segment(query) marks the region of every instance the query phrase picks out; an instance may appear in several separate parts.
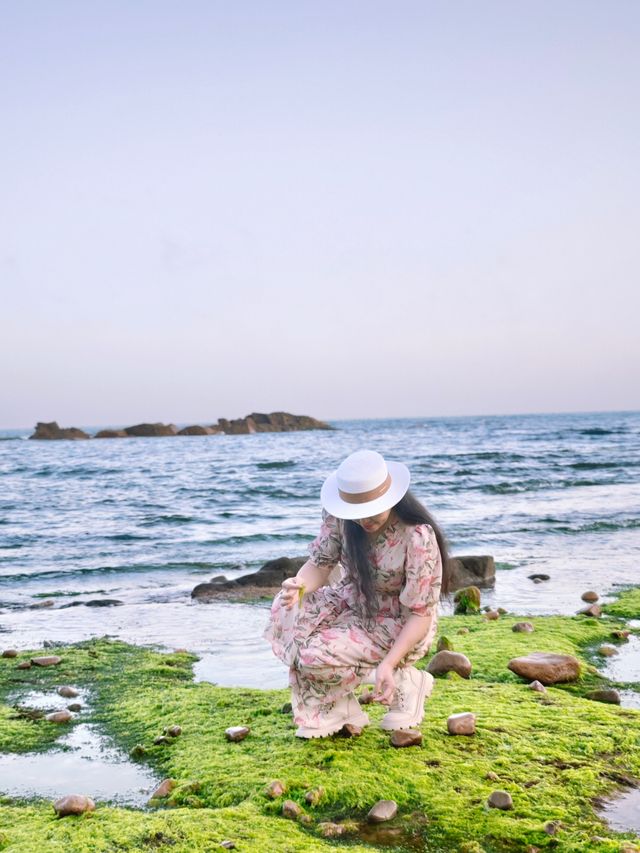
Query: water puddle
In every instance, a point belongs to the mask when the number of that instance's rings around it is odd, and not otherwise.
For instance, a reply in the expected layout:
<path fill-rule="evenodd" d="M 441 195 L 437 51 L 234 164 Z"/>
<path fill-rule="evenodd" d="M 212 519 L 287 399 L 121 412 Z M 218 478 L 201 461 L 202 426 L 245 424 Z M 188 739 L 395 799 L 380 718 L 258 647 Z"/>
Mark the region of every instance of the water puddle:
<path fill-rule="evenodd" d="M 635 635 L 631 635 L 627 641 L 615 647 L 619 653 L 607 659 L 607 662 L 602 671 L 606 678 L 612 681 L 623 683 L 629 683 L 640 682 L 640 636 Z"/>
<path fill-rule="evenodd" d="M 621 700 L 620 705 L 624 708 L 640 710 L 640 692 L 633 690 L 619 690 Z"/>
<path fill-rule="evenodd" d="M 84 709 L 87 703 L 88 692 L 83 690 L 78 690 L 78 696 L 70 698 L 61 697 L 57 692 L 44 693 L 37 691 L 33 691 L 24 695 L 20 694 L 13 694 L 8 697 L 8 704 L 12 704 L 21 708 L 25 707 L 46 713 L 59 710 L 66 708 L 71 704 L 80 704 Z"/>
<path fill-rule="evenodd" d="M 600 815 L 607 823 L 611 829 L 620 832 L 631 832 L 640 833 L 640 788 L 630 790 L 613 800 L 607 802 L 598 810 Z"/>

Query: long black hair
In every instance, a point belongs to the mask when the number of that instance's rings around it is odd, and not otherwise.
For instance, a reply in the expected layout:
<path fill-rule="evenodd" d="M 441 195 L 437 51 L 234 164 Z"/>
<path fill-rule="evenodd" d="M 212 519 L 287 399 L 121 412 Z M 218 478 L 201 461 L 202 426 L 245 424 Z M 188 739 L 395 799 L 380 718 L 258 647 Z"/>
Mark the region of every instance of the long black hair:
<path fill-rule="evenodd" d="M 371 544 L 366 532 L 356 521 L 344 520 L 344 545 L 348 563 L 346 567 L 349 579 L 353 582 L 364 603 L 364 615 L 368 620 L 374 617 L 378 608 L 378 603 L 375 588 L 374 572 L 369 557 Z M 402 522 L 408 525 L 428 524 L 433 528 L 442 560 L 442 576 L 441 595 L 447 595 L 449 591 L 449 557 L 447 541 L 441 529 L 433 517 L 416 497 L 409 490 L 400 501 L 392 509 Z"/>

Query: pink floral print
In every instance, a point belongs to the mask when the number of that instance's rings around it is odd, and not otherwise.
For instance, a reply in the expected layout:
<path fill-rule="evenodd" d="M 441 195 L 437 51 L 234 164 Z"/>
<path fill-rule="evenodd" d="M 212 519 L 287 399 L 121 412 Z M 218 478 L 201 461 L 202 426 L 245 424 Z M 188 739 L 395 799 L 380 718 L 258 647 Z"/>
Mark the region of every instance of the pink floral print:
<path fill-rule="evenodd" d="M 272 645 L 275 654 L 290 666 L 290 681 L 294 719 L 297 724 L 312 727 L 321 725 L 323 715 L 340 699 L 354 690 L 385 656 L 397 638 L 408 616 L 413 613 L 431 617 L 426 637 L 405 657 L 402 666 L 413 663 L 425 655 L 431 645 L 437 629 L 437 611 L 442 575 L 441 557 L 433 529 L 428 524 L 408 525 L 397 519 L 387 526 L 372 546 L 370 559 L 374 568 L 378 610 L 373 620 L 367 621 L 361 616 L 357 591 L 343 570 L 342 579 L 334 586 L 325 586 L 305 596 L 296 618 L 281 605 L 280 593 L 275 597 L 265 637 Z M 319 536 L 308 546 L 311 560 L 329 575 L 337 565 L 348 566 L 343 549 L 343 522 L 324 512 Z"/>

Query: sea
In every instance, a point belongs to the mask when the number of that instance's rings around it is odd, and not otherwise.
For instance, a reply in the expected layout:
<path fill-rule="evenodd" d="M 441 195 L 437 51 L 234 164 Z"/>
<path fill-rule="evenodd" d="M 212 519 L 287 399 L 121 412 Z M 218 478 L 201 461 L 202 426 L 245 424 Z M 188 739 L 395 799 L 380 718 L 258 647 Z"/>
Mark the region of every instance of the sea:
<path fill-rule="evenodd" d="M 582 605 L 581 593 L 593 589 L 605 598 L 621 586 L 640 582 L 640 412 L 331 421 L 334 430 L 269 434 L 72 441 L 28 441 L 31 430 L 0 430 L 0 648 L 37 648 L 104 635 L 167 649 L 186 648 L 199 655 L 195 678 L 229 686 L 285 687 L 288 675 L 261 636 L 268 619 L 268 604 L 199 603 L 190 598 L 194 585 L 221 575 L 232 578 L 255 571 L 271 558 L 303 556 L 320 525 L 319 491 L 324 478 L 352 451 L 368 447 L 409 466 L 413 490 L 443 526 L 454 555 L 489 554 L 497 564 L 495 588 L 482 594 L 485 603 L 522 614 L 575 613 Z M 85 603 L 107 598 L 120 604 L 95 608 Z M 531 574 L 546 574 L 550 579 L 535 584 Z"/>

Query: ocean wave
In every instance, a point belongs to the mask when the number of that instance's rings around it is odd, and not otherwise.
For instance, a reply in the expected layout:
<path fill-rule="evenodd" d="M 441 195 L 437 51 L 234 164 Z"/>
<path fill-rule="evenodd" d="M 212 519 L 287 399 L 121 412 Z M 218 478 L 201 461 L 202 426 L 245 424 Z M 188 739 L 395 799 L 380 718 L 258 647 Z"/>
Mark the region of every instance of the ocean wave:
<path fill-rule="evenodd" d="M 197 523 L 203 520 L 192 516 L 177 514 L 168 514 L 153 517 L 140 522 L 140 527 L 150 527 L 168 524 L 182 524 Z"/>
<path fill-rule="evenodd" d="M 251 566 L 240 562 L 230 563 L 226 561 L 207 562 L 193 561 L 176 561 L 165 563 L 124 564 L 123 565 L 90 567 L 76 567 L 65 569 L 53 569 L 30 572 L 17 572 L 13 574 L 4 574 L 0 576 L 0 586 L 13 585 L 18 581 L 32 581 L 36 579 L 64 579 L 90 576 L 139 574 L 151 572 L 176 571 L 213 572 L 227 572 L 236 570 L 246 572 L 251 571 Z"/>

